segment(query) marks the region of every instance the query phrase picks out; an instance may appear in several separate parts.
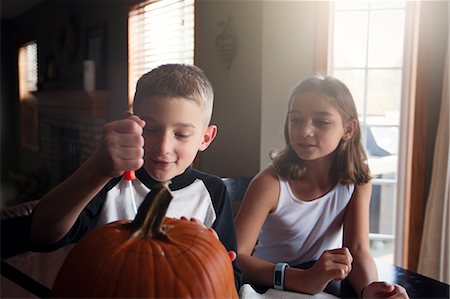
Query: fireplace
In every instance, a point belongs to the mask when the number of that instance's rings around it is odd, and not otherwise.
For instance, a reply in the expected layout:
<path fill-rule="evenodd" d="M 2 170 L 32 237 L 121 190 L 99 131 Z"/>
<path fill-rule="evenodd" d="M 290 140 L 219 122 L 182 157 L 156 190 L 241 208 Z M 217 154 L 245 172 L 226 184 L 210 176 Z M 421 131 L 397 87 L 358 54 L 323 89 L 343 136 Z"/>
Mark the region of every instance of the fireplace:
<path fill-rule="evenodd" d="M 36 92 L 35 96 L 37 100 L 39 129 L 39 153 L 44 164 L 50 174 L 50 184 L 53 185 L 57 184 L 66 178 L 78 168 L 95 150 L 100 142 L 103 126 L 106 122 L 107 118 L 107 105 L 108 95 L 106 91 L 95 91 L 91 92 L 77 91 L 47 91 L 43 92 Z"/>

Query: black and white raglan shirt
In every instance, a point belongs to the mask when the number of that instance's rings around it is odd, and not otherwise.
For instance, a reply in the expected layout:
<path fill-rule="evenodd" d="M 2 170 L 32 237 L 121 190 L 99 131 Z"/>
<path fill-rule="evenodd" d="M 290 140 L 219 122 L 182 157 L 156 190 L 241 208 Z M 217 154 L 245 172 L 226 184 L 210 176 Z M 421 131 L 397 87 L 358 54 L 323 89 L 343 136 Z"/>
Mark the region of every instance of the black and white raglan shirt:
<path fill-rule="evenodd" d="M 206 227 L 212 227 L 217 233 L 221 242 L 228 251 L 232 250 L 237 253 L 237 246 L 233 216 L 227 190 L 221 178 L 201 172 L 190 166 L 184 173 L 173 178 L 169 186 L 173 197 L 165 216 L 177 218 L 184 216 L 188 219 L 192 217 L 202 221 Z M 136 178 L 132 183 L 132 189 L 127 182 L 120 176 L 109 181 L 84 209 L 71 229 L 60 241 L 50 246 L 52 250 L 68 244 L 76 242 L 90 230 L 97 226 L 119 220 L 133 220 L 136 215 L 131 199 L 130 192 L 133 192 L 136 207 L 150 205 L 152 187 L 159 183 L 150 177 L 143 167 L 136 171 Z M 236 287 L 238 292 L 242 282 L 242 273 L 235 259 L 233 263 Z"/>

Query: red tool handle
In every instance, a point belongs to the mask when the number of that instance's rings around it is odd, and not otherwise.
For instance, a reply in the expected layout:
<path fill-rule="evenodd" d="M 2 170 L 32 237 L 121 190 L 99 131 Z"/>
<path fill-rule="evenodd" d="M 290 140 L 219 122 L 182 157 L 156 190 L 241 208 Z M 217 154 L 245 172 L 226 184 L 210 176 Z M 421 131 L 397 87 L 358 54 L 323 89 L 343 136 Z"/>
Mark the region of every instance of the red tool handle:
<path fill-rule="evenodd" d="M 135 172 L 134 170 L 128 170 L 130 171 L 125 171 L 123 176 L 125 180 L 129 180 L 130 181 L 136 179 Z"/>

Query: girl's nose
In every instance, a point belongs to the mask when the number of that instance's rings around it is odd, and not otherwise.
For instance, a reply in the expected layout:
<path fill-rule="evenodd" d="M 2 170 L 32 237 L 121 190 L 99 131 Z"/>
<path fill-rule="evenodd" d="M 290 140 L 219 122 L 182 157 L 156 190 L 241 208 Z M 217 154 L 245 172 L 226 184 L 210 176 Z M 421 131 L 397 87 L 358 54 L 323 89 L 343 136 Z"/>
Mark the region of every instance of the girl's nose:
<path fill-rule="evenodd" d="M 308 137 L 313 136 L 314 130 L 313 131 L 313 126 L 311 121 L 304 121 L 300 129 L 301 135 L 304 137 Z"/>

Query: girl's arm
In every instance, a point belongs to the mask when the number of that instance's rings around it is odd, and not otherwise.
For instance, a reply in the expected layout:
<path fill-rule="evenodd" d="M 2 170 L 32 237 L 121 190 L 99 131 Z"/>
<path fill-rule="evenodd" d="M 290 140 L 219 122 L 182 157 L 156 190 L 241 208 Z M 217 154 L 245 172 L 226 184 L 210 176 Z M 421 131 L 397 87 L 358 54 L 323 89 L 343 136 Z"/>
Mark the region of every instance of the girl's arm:
<path fill-rule="evenodd" d="M 409 298 L 407 292 L 403 287 L 385 282 L 377 281 L 378 277 L 376 265 L 370 251 L 369 236 L 369 212 L 372 182 L 362 185 L 357 185 L 344 219 L 344 245 L 349 248 L 354 260 L 353 261 L 352 270 L 348 277 L 349 280 L 358 295 L 364 298 Z"/>
<path fill-rule="evenodd" d="M 256 285 L 260 285 L 273 287 L 274 264 L 257 258 L 251 255 L 260 231 L 265 220 L 269 213 L 274 210 L 277 205 L 280 189 L 277 175 L 272 167 L 268 167 L 255 177 L 251 183 L 245 195 L 240 209 L 236 217 L 236 231 L 238 247 L 238 255 L 239 263 L 243 271 L 244 278 L 244 282 L 250 282 Z M 293 291 L 314 294 L 321 292 L 332 279 L 344 279 L 348 274 L 351 268 L 351 256 L 346 248 L 325 251 L 315 265 L 311 268 L 307 270 L 288 268 L 285 271 L 285 289 Z"/>
<path fill-rule="evenodd" d="M 362 289 L 374 281 L 378 279 L 377 269 L 370 251 L 369 236 L 369 209 L 372 186 L 371 182 L 361 185 L 356 185 L 355 189 L 344 219 L 344 238 L 343 243 L 350 251 L 353 257 L 353 261 L 352 270 L 348 277 L 349 280 L 357 294 L 361 294 Z"/>
<path fill-rule="evenodd" d="M 265 220 L 268 215 L 276 206 L 278 199 L 280 189 L 277 176 L 273 168 L 269 166 L 257 175 L 250 183 L 235 219 L 236 233 L 238 249 L 238 259 L 244 275 L 244 280 L 259 285 L 271 286 L 273 279 L 274 264 L 259 259 L 251 256 L 257 240 L 260 231 Z"/>

